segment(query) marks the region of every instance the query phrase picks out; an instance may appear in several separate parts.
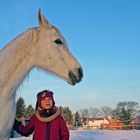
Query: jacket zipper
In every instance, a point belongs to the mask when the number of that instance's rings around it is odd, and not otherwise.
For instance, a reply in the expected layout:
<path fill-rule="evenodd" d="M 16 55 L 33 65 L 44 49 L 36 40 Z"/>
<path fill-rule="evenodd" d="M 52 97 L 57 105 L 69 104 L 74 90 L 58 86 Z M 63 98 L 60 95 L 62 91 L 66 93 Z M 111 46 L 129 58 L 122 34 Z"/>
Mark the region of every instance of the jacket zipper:
<path fill-rule="evenodd" d="M 50 127 L 51 127 L 50 123 L 46 123 L 46 140 L 50 140 Z"/>

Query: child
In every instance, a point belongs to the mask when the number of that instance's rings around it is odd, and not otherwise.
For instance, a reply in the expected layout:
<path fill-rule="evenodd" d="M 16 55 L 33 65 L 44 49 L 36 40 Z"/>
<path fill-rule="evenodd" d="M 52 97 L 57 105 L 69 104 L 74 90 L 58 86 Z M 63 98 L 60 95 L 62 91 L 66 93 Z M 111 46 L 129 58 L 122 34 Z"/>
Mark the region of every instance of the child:
<path fill-rule="evenodd" d="M 36 109 L 36 113 L 31 117 L 29 122 L 28 124 L 24 126 L 19 122 L 16 120 L 14 124 L 14 130 L 18 132 L 20 134 L 24 136 L 28 136 L 34 132 L 33 139 L 34 140 L 69 140 L 69 131 L 63 118 L 59 113 L 58 109 L 55 105 L 55 102 L 53 96 L 53 92 L 46 90 L 39 92 L 37 95 Z"/>

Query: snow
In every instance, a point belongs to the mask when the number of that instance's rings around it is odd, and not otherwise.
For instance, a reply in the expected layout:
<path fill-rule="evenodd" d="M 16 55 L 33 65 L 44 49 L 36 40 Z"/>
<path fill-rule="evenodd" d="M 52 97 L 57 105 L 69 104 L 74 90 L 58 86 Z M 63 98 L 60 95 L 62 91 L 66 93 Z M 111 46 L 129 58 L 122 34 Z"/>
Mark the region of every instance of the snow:
<path fill-rule="evenodd" d="M 136 130 L 126 130 L 128 131 L 124 130 L 96 130 L 92 131 L 71 131 L 71 140 L 139 140 L 140 138 L 140 131 Z"/>
<path fill-rule="evenodd" d="M 139 140 L 140 138 L 140 130 L 93 130 L 89 131 L 85 130 L 86 131 L 82 130 L 71 130 L 70 133 L 71 137 L 70 135 L 70 140 Z M 12 138 L 9 140 L 32 140 L 32 136 L 28 137 L 24 137 Z"/>

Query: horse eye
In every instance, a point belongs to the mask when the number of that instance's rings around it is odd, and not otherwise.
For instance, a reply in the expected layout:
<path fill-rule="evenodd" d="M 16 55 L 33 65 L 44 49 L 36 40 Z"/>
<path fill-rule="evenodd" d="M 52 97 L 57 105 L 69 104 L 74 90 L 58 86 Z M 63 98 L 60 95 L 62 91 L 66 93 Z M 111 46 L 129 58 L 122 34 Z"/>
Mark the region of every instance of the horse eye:
<path fill-rule="evenodd" d="M 56 39 L 54 42 L 59 45 L 62 45 L 63 43 L 60 39 Z"/>

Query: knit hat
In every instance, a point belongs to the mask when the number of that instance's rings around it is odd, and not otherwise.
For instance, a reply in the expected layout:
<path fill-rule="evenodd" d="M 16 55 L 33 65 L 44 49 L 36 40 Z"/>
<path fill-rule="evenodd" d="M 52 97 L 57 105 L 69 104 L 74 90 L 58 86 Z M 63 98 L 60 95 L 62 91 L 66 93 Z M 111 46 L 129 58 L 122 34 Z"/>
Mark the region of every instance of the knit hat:
<path fill-rule="evenodd" d="M 36 110 L 37 108 L 37 107 L 41 105 L 42 98 L 43 99 L 47 97 L 50 97 L 51 98 L 53 102 L 53 107 L 55 104 L 55 102 L 53 96 L 53 92 L 48 90 L 44 90 L 40 92 L 37 94 L 37 101 Z"/>

